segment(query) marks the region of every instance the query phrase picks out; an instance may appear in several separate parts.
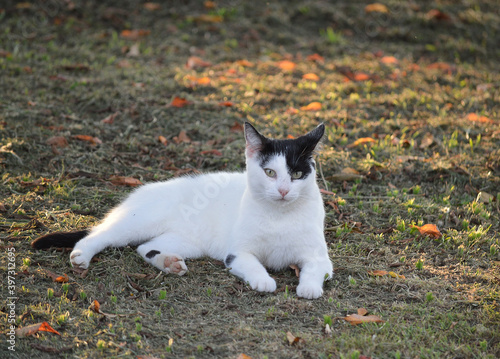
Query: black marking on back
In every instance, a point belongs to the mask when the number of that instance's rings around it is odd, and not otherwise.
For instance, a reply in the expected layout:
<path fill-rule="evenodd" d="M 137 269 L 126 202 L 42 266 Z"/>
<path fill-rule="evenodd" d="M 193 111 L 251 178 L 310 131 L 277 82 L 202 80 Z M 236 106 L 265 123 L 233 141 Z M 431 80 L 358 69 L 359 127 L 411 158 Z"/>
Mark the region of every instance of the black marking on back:
<path fill-rule="evenodd" d="M 153 250 L 149 251 L 146 255 L 146 256 L 149 260 L 150 259 L 157 255 L 158 254 L 160 254 L 160 251 L 156 250 Z"/>
<path fill-rule="evenodd" d="M 280 155 L 284 155 L 286 160 L 287 166 L 290 174 L 294 172 L 300 171 L 304 174 L 301 179 L 305 179 L 312 171 L 314 167 L 314 161 L 312 156 L 317 145 L 324 133 L 324 126 L 322 123 L 314 130 L 302 136 L 295 139 L 287 139 L 283 140 L 269 139 L 262 136 L 262 146 L 259 154 L 260 164 L 263 169 L 273 156 Z"/>
<path fill-rule="evenodd" d="M 84 230 L 77 231 L 71 232 L 57 232 L 45 235 L 38 238 L 34 240 L 31 244 L 33 248 L 38 249 L 46 249 L 51 247 L 66 248 L 73 248 L 77 242 L 89 234 L 89 230 L 87 229 Z"/>
<path fill-rule="evenodd" d="M 231 254 L 229 254 L 225 259 L 224 263 L 226 267 L 230 267 L 231 263 L 233 262 L 236 257 L 235 255 Z"/>

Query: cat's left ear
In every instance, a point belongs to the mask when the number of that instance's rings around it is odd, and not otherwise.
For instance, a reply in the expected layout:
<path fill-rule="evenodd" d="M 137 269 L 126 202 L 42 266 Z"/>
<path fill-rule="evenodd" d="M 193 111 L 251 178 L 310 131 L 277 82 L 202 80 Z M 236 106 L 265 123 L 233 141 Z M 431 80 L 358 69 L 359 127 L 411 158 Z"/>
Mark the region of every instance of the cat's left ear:
<path fill-rule="evenodd" d="M 322 123 L 319 125 L 313 130 L 309 132 L 305 135 L 304 136 L 307 140 L 307 144 L 308 150 L 309 148 L 311 152 L 313 151 L 317 148 L 319 143 L 323 136 L 325 131 L 325 125 Z"/>
<path fill-rule="evenodd" d="M 264 140 L 265 142 L 265 137 L 258 132 L 249 122 L 245 122 L 244 130 L 246 142 L 246 155 L 250 158 L 254 156 L 254 154 L 260 152 L 263 146 Z"/>

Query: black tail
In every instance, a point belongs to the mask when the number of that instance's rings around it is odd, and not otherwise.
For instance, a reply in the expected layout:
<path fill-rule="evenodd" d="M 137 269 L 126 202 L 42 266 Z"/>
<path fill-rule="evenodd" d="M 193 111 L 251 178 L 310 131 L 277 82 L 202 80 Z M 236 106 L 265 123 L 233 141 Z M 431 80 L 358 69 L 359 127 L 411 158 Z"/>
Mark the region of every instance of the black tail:
<path fill-rule="evenodd" d="M 73 232 L 58 232 L 49 234 L 36 238 L 31 244 L 33 248 L 38 249 L 46 249 L 51 247 L 68 248 L 73 248 L 77 242 L 86 236 L 90 231 L 86 229 L 82 230 Z"/>

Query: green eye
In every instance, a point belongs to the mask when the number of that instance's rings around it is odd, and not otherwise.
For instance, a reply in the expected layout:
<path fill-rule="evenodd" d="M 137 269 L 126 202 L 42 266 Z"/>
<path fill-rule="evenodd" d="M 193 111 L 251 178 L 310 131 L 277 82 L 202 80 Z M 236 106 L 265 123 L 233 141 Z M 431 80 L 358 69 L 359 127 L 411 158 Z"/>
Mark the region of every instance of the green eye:
<path fill-rule="evenodd" d="M 267 176 L 272 178 L 276 177 L 276 172 L 274 170 L 266 168 L 265 170 L 264 170 Z"/>
<path fill-rule="evenodd" d="M 294 179 L 300 179 L 302 176 L 303 175 L 302 171 L 295 171 L 297 172 L 293 172 L 291 176 L 293 180 Z"/>

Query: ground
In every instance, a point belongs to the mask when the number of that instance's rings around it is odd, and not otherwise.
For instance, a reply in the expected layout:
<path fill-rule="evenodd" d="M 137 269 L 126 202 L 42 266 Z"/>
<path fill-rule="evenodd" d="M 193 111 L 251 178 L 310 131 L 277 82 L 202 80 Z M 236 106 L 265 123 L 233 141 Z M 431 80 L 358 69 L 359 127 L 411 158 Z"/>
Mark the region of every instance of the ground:
<path fill-rule="evenodd" d="M 2 339 L 0 355 L 15 358 L 79 357 L 236 358 L 241 354 L 256 358 L 500 358 L 500 208 L 500 131 L 499 14 L 497 1 L 371 1 L 193 1 L 173 2 L 48 0 L 20 2 L 4 1 L 0 6 L 0 196 L 2 321 L 5 330 L 46 322 L 61 335 L 43 331 L 24 337 L 16 333 L 14 346 Z M 29 244 L 35 237 L 54 231 L 84 229 L 95 223 L 136 185 L 193 173 L 220 170 L 240 171 L 244 167 L 242 122 L 249 121 L 268 136 L 282 138 L 301 135 L 323 121 L 328 129 L 316 162 L 327 213 L 325 233 L 335 273 L 319 300 L 303 300 L 294 295 L 298 281 L 293 270 L 274 273 L 279 289 L 274 293 L 259 294 L 228 273 L 223 264 L 208 258 L 186 262 L 190 270 L 184 277 L 164 275 L 145 263 L 132 248 L 108 249 L 97 256 L 85 275 L 71 271 L 68 251 L 34 251 Z M 351 325 L 343 318 L 363 308 L 384 322 Z"/>

